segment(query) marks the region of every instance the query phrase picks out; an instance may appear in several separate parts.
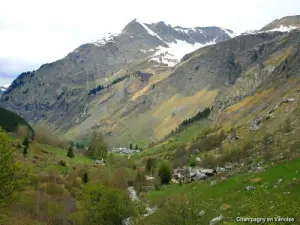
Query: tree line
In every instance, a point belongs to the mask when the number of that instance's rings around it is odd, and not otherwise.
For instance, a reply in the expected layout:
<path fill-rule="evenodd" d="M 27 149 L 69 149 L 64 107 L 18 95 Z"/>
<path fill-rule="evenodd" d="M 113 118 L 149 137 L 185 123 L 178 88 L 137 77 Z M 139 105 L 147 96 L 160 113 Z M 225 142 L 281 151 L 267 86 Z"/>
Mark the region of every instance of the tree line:
<path fill-rule="evenodd" d="M 88 95 L 90 95 L 94 94 L 94 95 L 98 92 L 99 92 L 104 89 L 107 88 L 108 88 L 130 77 L 132 75 L 129 74 L 125 75 L 121 77 L 116 78 L 109 84 L 105 87 L 106 86 L 100 85 L 98 87 L 94 88 L 89 91 Z M 140 71 L 137 71 L 133 73 L 135 76 L 142 76 L 143 73 Z"/>
<path fill-rule="evenodd" d="M 207 118 L 209 115 L 211 111 L 210 108 L 206 108 L 202 111 L 198 112 L 195 116 L 185 120 L 177 127 L 179 128 L 176 128 L 176 132 L 181 130 L 187 126 L 197 121 L 199 121 Z"/>
<path fill-rule="evenodd" d="M 106 87 L 102 85 L 97 86 L 99 87 L 94 88 L 89 91 L 88 95 L 93 95 L 91 94 L 95 95 L 98 91 L 99 92 L 104 89 L 107 88 L 108 88 L 124 80 L 129 77 L 131 76 L 129 75 L 124 75 L 126 76 L 119 77 L 115 79 L 109 84 Z"/>

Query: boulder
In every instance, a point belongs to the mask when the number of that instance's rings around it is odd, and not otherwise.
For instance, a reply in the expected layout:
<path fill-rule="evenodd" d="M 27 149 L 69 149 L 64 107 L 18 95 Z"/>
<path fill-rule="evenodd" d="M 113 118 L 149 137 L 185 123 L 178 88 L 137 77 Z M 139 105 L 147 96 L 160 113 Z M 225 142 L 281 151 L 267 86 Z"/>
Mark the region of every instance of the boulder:
<path fill-rule="evenodd" d="M 246 189 L 247 191 L 254 190 L 255 190 L 255 187 L 253 186 L 247 186 Z"/>
<path fill-rule="evenodd" d="M 227 170 L 223 167 L 217 167 L 216 170 L 217 173 L 221 173 L 226 171 Z"/>
<path fill-rule="evenodd" d="M 221 215 L 219 216 L 214 218 L 210 221 L 210 225 L 214 225 L 220 222 L 224 217 Z"/>
<path fill-rule="evenodd" d="M 249 125 L 249 129 L 252 131 L 254 131 L 259 130 L 262 123 L 263 118 L 261 117 L 256 119 L 255 119 L 251 121 L 250 121 Z"/>
<path fill-rule="evenodd" d="M 207 213 L 203 210 L 201 210 L 198 215 L 199 216 L 203 216 Z"/>
<path fill-rule="evenodd" d="M 227 163 L 223 166 L 226 167 L 224 168 L 228 170 L 233 169 L 234 165 L 231 163 Z"/>
<path fill-rule="evenodd" d="M 203 180 L 207 178 L 207 176 L 203 173 L 200 172 L 198 173 L 193 177 L 191 179 L 192 181 Z"/>

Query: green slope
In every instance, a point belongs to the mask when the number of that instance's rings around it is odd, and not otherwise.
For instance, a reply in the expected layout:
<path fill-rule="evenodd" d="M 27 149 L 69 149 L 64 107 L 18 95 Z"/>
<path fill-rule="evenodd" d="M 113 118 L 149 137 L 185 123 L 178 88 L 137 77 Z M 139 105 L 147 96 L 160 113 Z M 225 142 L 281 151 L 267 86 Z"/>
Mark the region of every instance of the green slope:
<path fill-rule="evenodd" d="M 34 131 L 32 127 L 21 117 L 14 113 L 10 111 L 0 107 L 0 127 L 1 127 L 8 132 L 14 132 L 14 133 L 18 131 L 18 126 L 23 125 L 27 127 L 28 127 L 29 134 L 29 137 L 33 138 L 34 135 Z"/>
<path fill-rule="evenodd" d="M 205 215 L 200 218 L 202 224 L 209 224 L 210 219 L 223 215 L 224 219 L 219 224 L 248 224 L 236 221 L 237 217 L 254 217 L 273 218 L 277 216 L 295 218 L 298 222 L 300 214 L 300 206 L 298 202 L 300 195 L 299 187 L 300 175 L 300 160 L 296 159 L 279 165 L 268 165 L 265 171 L 257 173 L 245 173 L 223 180 L 219 178 L 214 178 L 217 184 L 210 186 L 210 180 L 206 181 L 197 182 L 182 186 L 175 184 L 164 186 L 161 190 L 149 192 L 147 196 L 151 203 L 162 206 L 161 209 L 149 217 L 144 219 L 140 224 L 163 224 L 165 214 L 169 209 L 166 203 L 169 198 L 180 198 L 183 194 L 192 195 L 193 200 L 197 203 L 197 214 L 201 210 L 205 210 Z M 253 190 L 246 191 L 246 186 L 254 186 Z M 297 223 L 278 223 L 281 224 L 299 224 Z M 267 224 L 277 224 L 275 222 Z"/>

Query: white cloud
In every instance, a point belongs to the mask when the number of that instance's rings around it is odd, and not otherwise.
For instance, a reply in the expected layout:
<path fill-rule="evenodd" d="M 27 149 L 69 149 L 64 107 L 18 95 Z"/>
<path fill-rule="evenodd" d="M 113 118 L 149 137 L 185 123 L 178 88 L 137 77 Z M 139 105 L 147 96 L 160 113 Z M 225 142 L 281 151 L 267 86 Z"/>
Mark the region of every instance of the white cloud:
<path fill-rule="evenodd" d="M 189 0 L 184 1 L 174 0 L 154 0 L 145 2 L 136 0 L 120 0 L 110 1 L 88 0 L 83 1 L 75 0 L 53 0 L 49 1 L 31 0 L 5 0 L 1 2 L 0 13 L 0 58 L 6 59 L 0 63 L 0 72 L 14 75 L 23 71 L 34 69 L 44 63 L 51 62 L 63 57 L 81 44 L 92 40 L 99 39 L 109 32 L 118 32 L 130 21 L 135 18 L 150 22 L 157 22 L 162 20 L 173 25 L 178 25 L 189 27 L 213 25 L 231 29 L 237 32 L 254 29 L 258 29 L 274 19 L 293 14 L 299 14 L 300 2 L 296 0 L 275 1 L 271 0 L 254 0 L 243 3 L 239 0 L 217 0 L 213 1 Z"/>

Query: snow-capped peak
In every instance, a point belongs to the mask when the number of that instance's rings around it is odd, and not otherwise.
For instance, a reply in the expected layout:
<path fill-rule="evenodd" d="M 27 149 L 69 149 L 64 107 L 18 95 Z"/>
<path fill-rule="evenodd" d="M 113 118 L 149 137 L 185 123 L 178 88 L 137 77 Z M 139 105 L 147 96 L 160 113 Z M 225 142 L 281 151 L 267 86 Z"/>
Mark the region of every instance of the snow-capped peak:
<path fill-rule="evenodd" d="M 136 19 L 135 20 L 136 22 L 142 25 L 145 30 L 151 35 L 158 38 L 159 39 L 164 42 L 164 40 L 158 35 L 149 28 L 145 23 L 141 22 Z"/>

